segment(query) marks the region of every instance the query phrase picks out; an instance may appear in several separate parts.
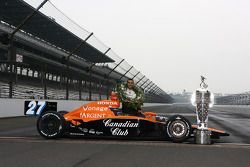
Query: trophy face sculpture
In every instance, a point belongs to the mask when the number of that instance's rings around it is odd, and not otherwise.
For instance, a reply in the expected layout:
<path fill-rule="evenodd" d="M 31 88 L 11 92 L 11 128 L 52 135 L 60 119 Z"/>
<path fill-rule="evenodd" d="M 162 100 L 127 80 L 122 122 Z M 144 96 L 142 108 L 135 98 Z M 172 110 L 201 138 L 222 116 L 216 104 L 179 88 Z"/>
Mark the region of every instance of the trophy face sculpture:
<path fill-rule="evenodd" d="M 212 107 L 213 103 L 214 103 L 213 98 L 213 94 L 209 91 L 207 90 L 208 86 L 205 82 L 206 77 L 201 76 L 201 81 L 200 88 L 195 91 L 192 96 L 192 103 L 196 108 L 197 124 L 198 126 L 196 134 L 196 143 L 201 144 L 210 144 L 210 136 L 211 132 L 209 131 L 208 130 L 208 116 L 209 108 Z"/>

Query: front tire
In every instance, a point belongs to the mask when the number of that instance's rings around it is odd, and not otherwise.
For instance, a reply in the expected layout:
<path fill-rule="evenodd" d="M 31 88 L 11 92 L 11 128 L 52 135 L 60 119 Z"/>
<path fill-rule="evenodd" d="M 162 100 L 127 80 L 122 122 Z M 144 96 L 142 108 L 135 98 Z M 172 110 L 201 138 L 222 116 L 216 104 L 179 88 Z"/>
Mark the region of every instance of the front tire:
<path fill-rule="evenodd" d="M 166 124 L 166 128 L 167 134 L 171 141 L 176 142 L 174 143 L 179 143 L 183 142 L 190 137 L 192 128 L 191 127 L 191 123 L 184 117 L 180 115 L 177 115 L 170 117 Z"/>
<path fill-rule="evenodd" d="M 48 139 L 53 139 L 62 137 L 64 133 L 66 125 L 66 122 L 63 116 L 59 113 L 53 111 L 49 111 L 44 113 L 38 118 L 37 123 L 37 129 L 39 133 L 42 137 L 44 137 Z"/>

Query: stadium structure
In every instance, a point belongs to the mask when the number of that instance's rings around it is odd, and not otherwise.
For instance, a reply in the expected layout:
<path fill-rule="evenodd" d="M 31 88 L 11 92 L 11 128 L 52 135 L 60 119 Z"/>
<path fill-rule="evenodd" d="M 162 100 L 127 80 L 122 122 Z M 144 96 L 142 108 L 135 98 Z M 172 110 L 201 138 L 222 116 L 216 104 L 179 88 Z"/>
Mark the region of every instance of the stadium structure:
<path fill-rule="evenodd" d="M 233 94 L 227 95 L 219 97 L 216 98 L 216 104 L 225 105 L 250 105 L 250 92 L 243 92 L 245 93 Z"/>
<path fill-rule="evenodd" d="M 55 99 L 78 100 L 96 100 L 108 98 L 110 91 L 120 82 L 124 82 L 129 78 L 134 79 L 136 85 L 144 90 L 146 102 L 168 103 L 172 101 L 171 97 L 157 85 L 124 59 L 120 57 L 110 48 L 105 45 L 92 33 L 84 29 L 66 16 L 48 0 L 40 0 L 27 2 L 22 0 L 1 0 L 0 5 L 0 97 L 3 98 L 23 99 L 27 98 L 38 99 Z"/>

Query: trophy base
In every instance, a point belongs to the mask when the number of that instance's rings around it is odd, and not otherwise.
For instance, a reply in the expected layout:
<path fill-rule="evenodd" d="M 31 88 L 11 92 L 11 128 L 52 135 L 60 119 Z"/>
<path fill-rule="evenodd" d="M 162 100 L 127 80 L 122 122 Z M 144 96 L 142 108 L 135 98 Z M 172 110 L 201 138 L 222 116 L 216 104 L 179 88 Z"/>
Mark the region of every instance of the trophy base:
<path fill-rule="evenodd" d="M 195 136 L 195 142 L 196 144 L 207 145 L 211 144 L 211 140 L 210 135 L 211 137 L 211 131 L 207 130 L 205 130 L 197 129 Z"/>

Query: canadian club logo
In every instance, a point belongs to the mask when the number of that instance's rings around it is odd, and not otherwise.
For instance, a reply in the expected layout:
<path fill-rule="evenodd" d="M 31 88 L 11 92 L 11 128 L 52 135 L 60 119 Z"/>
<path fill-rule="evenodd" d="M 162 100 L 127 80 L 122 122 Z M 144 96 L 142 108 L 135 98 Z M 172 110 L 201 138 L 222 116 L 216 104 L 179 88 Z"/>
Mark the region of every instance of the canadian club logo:
<path fill-rule="evenodd" d="M 139 124 L 140 123 L 134 122 L 132 122 L 128 120 L 124 122 L 118 122 L 114 121 L 111 119 L 106 119 L 104 120 L 103 121 L 103 122 L 105 126 L 106 127 L 110 127 L 110 132 L 111 130 L 112 135 L 117 136 L 127 136 L 129 133 L 128 128 L 137 128 Z"/>
<path fill-rule="evenodd" d="M 128 129 L 124 130 L 123 130 L 119 128 L 111 128 L 111 131 L 112 135 L 117 136 L 127 136 L 128 134 Z"/>
<path fill-rule="evenodd" d="M 127 120 L 126 122 L 116 122 L 111 120 L 113 119 L 106 119 L 104 120 L 103 121 L 103 122 L 106 128 L 107 127 L 128 127 L 126 128 L 133 127 L 138 127 L 139 124 L 137 123 L 132 122 Z"/>

